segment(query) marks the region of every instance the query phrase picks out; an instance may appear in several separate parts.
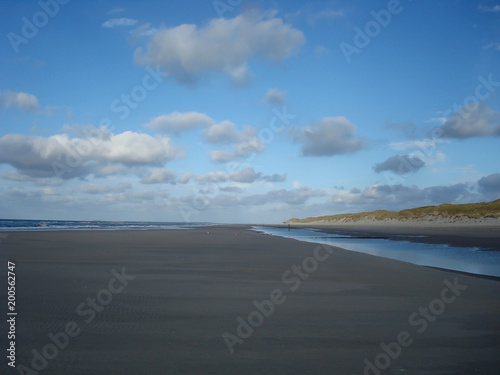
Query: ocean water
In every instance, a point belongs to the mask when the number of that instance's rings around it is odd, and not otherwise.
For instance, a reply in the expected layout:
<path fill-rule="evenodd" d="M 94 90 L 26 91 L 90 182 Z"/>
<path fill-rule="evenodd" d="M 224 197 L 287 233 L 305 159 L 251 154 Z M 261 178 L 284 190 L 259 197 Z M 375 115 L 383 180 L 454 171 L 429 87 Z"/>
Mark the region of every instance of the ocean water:
<path fill-rule="evenodd" d="M 167 222 L 148 222 L 126 221 L 73 221 L 51 220 L 12 220 L 0 219 L 0 231 L 47 231 L 70 230 L 139 230 L 162 229 L 179 229 L 189 227 L 212 225 L 211 223 L 195 223 Z"/>
<path fill-rule="evenodd" d="M 443 244 L 432 244 L 373 237 L 359 238 L 345 234 L 338 234 L 324 233 L 311 229 L 293 229 L 270 227 L 254 226 L 254 230 L 269 234 L 309 242 L 325 244 L 340 247 L 345 249 L 387 258 L 404 261 L 419 265 L 436 267 L 482 275 L 495 276 L 500 277 L 500 251 L 486 251 L 478 247 L 460 247 Z"/>

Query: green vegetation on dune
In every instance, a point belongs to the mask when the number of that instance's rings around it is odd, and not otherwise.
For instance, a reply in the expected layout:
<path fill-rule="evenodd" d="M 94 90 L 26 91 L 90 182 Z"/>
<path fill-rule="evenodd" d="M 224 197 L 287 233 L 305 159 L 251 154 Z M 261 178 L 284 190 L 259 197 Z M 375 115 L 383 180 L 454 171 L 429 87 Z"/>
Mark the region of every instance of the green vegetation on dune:
<path fill-rule="evenodd" d="M 372 212 L 365 212 L 349 214 L 343 214 L 304 218 L 306 219 L 299 219 L 295 218 L 285 221 L 285 223 L 300 223 L 323 222 L 355 222 L 365 220 L 403 220 L 401 221 L 439 218 L 452 220 L 493 218 L 495 219 L 500 218 L 500 199 L 491 202 L 487 202 L 466 204 L 442 204 L 438 206 L 428 206 L 398 211 L 377 210 Z"/>

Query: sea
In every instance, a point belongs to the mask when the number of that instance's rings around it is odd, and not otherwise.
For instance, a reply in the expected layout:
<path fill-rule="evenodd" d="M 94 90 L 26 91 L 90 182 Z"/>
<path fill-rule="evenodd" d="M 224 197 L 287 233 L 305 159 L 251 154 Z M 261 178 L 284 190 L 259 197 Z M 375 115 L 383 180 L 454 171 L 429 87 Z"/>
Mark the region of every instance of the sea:
<path fill-rule="evenodd" d="M 141 230 L 164 229 L 179 229 L 192 227 L 213 225 L 213 223 L 197 222 L 192 222 L 188 223 L 182 222 L 155 222 L 133 221 L 99 221 L 95 220 L 83 221 L 51 220 L 14 220 L 0 219 L 0 231 L 49 231 L 72 230 Z"/>

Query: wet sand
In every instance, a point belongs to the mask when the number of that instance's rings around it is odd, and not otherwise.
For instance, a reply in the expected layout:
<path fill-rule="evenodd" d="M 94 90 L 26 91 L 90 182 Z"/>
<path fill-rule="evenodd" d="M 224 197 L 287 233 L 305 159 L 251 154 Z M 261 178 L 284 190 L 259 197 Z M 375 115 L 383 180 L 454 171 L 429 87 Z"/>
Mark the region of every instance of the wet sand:
<path fill-rule="evenodd" d="M 16 262 L 16 365 L 41 368 L 40 374 L 356 374 L 497 374 L 500 363 L 500 282 L 429 268 L 344 250 L 256 233 L 240 225 L 184 230 L 128 231 L 12 232 L 0 243 L 2 274 L 0 296 L 6 301 L 6 277 L 7 259 Z M 2 352 L 6 353 L 7 333 L 3 323 L 1 332 Z M 2 373 L 19 374 L 2 360 Z"/>
<path fill-rule="evenodd" d="M 346 233 L 353 236 L 372 236 L 396 240 L 436 244 L 449 244 L 454 246 L 475 247 L 480 247 L 486 250 L 500 251 L 500 225 L 448 224 L 424 224 L 414 225 L 405 223 L 401 223 L 389 225 L 384 225 L 380 223 L 364 224 L 357 224 L 353 223 L 347 224 L 301 224 L 293 223 L 290 228 L 300 228 L 304 229 L 311 228 L 326 233 L 338 234 L 339 233 Z M 277 227 L 288 228 L 287 224 L 277 224 L 272 226 Z"/>

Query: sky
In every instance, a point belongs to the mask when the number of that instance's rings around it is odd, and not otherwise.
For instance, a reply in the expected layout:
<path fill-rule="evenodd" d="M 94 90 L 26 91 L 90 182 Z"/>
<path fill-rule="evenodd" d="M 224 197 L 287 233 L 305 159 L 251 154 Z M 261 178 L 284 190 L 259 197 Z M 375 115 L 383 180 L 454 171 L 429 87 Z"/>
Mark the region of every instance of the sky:
<path fill-rule="evenodd" d="M 428 205 L 490 201 L 500 198 L 500 4 L 498 0 L 283 1 L 216 0 L 138 1 L 19 0 L 0 4 L 0 219 L 107 220 L 242 223 L 275 223 L 287 219 L 380 209 L 395 210 Z"/>

